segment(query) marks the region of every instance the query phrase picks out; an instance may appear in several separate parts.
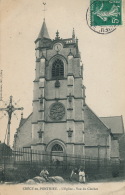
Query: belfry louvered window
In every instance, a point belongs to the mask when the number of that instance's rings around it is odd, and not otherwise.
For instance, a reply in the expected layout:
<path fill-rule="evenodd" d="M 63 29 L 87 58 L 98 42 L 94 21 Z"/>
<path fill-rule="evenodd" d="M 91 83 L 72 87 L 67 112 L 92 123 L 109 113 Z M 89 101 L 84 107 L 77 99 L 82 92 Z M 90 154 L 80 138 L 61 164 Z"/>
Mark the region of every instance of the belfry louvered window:
<path fill-rule="evenodd" d="M 53 62 L 55 63 L 52 64 L 52 78 L 59 78 L 64 76 L 64 66 L 63 62 L 59 59 L 55 59 L 57 60 Z"/>
<path fill-rule="evenodd" d="M 61 151 L 62 153 L 63 149 L 59 144 L 55 144 L 52 148 L 52 152 L 59 151 Z"/>

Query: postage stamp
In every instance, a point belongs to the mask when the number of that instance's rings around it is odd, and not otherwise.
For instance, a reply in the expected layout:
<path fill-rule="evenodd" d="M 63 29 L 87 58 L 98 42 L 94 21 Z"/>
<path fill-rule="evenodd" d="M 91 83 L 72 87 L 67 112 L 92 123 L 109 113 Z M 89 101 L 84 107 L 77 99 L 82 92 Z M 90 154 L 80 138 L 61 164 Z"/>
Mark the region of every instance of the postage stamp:
<path fill-rule="evenodd" d="M 89 28 L 95 32 L 99 34 L 104 34 L 102 35 L 108 34 L 114 32 L 117 28 L 118 26 L 122 25 L 122 0 L 90 0 L 90 5 L 87 10 L 86 15 L 86 21 Z"/>
<path fill-rule="evenodd" d="M 123 24 L 122 23 L 122 0 L 90 0 L 90 22 L 91 26 L 109 26 L 113 25 L 114 26 Z"/>

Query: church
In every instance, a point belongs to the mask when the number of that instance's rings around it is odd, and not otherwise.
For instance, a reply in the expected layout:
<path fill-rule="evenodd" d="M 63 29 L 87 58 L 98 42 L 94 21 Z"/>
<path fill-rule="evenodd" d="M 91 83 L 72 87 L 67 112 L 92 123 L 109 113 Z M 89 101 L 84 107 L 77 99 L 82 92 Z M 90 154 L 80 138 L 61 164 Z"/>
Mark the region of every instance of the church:
<path fill-rule="evenodd" d="M 21 117 L 21 120 L 18 128 L 14 136 L 14 149 L 19 148 L 30 148 L 30 149 L 58 155 L 63 155 L 86 156 L 93 158 L 104 158 L 109 159 L 113 158 L 117 159 L 120 158 L 119 153 L 119 139 L 124 133 L 124 129 L 122 116 L 106 117 L 98 117 L 86 103 L 85 87 L 83 83 L 83 67 L 81 60 L 78 44 L 78 40 L 75 36 L 74 28 L 70 38 L 64 39 L 59 37 L 59 33 L 57 30 L 55 39 L 50 39 L 45 20 L 44 20 L 39 35 L 35 42 L 36 60 L 35 74 L 33 94 L 33 112 L 26 118 Z"/>

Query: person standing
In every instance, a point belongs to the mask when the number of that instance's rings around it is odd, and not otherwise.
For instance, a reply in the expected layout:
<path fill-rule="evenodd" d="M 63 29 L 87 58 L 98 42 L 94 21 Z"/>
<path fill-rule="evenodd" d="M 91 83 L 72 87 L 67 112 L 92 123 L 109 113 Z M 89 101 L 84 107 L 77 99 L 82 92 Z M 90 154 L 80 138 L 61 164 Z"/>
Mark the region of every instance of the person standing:
<path fill-rule="evenodd" d="M 83 168 L 82 167 L 79 171 L 79 182 L 81 183 L 85 183 L 85 173 Z"/>
<path fill-rule="evenodd" d="M 71 182 L 73 180 L 74 181 L 78 181 L 78 174 L 79 172 L 77 167 L 76 167 L 74 168 L 73 168 L 71 172 L 70 178 Z"/>

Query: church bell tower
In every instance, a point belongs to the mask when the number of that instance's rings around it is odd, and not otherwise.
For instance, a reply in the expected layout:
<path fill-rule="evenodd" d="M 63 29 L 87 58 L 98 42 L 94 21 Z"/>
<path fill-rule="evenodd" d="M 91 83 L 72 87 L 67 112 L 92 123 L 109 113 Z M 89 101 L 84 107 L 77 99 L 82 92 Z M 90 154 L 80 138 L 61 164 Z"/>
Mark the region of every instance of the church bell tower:
<path fill-rule="evenodd" d="M 83 67 L 81 63 L 80 54 L 78 47 L 78 40 L 75 36 L 74 28 L 71 38 L 63 39 L 59 37 L 59 31 L 56 32 L 56 36 L 54 40 L 49 37 L 49 35 L 46 24 L 45 20 L 44 18 L 43 24 L 38 37 L 35 42 L 36 46 L 36 62 L 35 75 L 33 97 L 33 106 L 32 129 L 32 139 L 35 144 L 33 145 L 33 149 L 49 152 L 61 152 L 65 154 L 84 155 L 84 112 L 83 107 L 85 103 L 85 88 L 83 84 Z"/>

